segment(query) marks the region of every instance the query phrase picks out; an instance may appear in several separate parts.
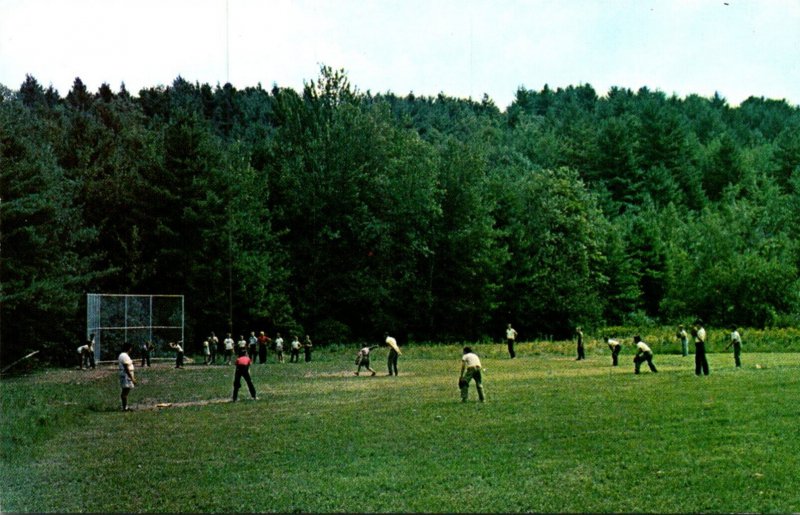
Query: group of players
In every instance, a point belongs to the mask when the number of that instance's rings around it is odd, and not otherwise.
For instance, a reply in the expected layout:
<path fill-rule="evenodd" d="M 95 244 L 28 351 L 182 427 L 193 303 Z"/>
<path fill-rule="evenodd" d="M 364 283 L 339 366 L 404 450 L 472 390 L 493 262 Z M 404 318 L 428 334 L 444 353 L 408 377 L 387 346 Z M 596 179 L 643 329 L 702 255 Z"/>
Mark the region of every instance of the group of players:
<path fill-rule="evenodd" d="M 242 379 L 246 383 L 252 398 L 257 399 L 256 390 L 249 373 L 250 366 L 258 358 L 261 363 L 266 363 L 267 348 L 271 343 L 279 363 L 283 362 L 283 339 L 278 332 L 274 342 L 262 331 L 258 337 L 252 332 L 248 341 L 242 335 L 236 344 L 229 333 L 221 343 L 213 332 L 203 343 L 204 365 L 215 364 L 218 352 L 223 356 L 223 364 L 231 364 L 234 352 L 236 352 L 234 385 L 232 400 L 236 402 Z M 461 367 L 458 384 L 463 402 L 468 400 L 469 383 L 474 380 L 480 403 L 485 401 L 481 372 L 482 368 L 479 356 L 469 347 L 464 347 L 462 352 Z M 701 320 L 697 319 L 690 330 L 695 346 L 695 375 L 709 375 L 710 371 L 706 355 L 706 331 Z M 127 399 L 129 391 L 136 383 L 130 353 L 132 346 L 127 343 L 119 357 L 122 410 L 128 411 Z M 652 372 L 657 372 L 651 347 L 636 334 L 632 342 L 636 349 L 634 360 L 634 373 L 639 375 L 641 363 L 646 363 Z M 402 354 L 395 338 L 385 332 L 383 345 L 389 348 L 387 361 L 389 376 L 398 376 L 398 357 Z M 363 346 L 356 355 L 355 363 L 357 370 L 353 373 L 358 376 L 363 368 L 375 377 L 376 371 L 370 367 L 370 354 L 379 345 Z M 302 348 L 305 352 L 305 362 L 311 361 L 311 340 L 307 334 L 302 344 L 296 335 L 292 341 L 290 362 L 299 362 L 299 353 Z M 736 368 L 741 367 L 741 336 L 736 327 L 731 327 L 730 341 L 726 349 L 733 347 Z M 618 366 L 622 343 L 618 340 L 610 337 L 605 340 L 611 352 L 612 366 Z M 506 339 L 510 358 L 516 358 L 514 346 L 518 334 L 509 323 L 506 329 Z M 687 357 L 689 334 L 681 324 L 675 334 L 681 345 L 682 355 Z M 585 360 L 585 353 L 582 327 L 577 327 L 575 332 L 577 343 L 577 361 Z M 179 342 L 169 344 L 176 352 L 176 368 L 183 368 L 183 350 Z M 143 347 L 143 366 L 151 348 Z M 78 349 L 82 356 L 88 354 L 88 349 Z"/>
<path fill-rule="evenodd" d="M 222 363 L 227 365 L 231 364 L 234 354 L 238 354 L 243 350 L 253 364 L 257 358 L 260 364 L 267 364 L 267 348 L 272 348 L 279 363 L 284 363 L 284 340 L 278 331 L 274 341 L 262 331 L 256 336 L 255 331 L 251 331 L 250 336 L 246 341 L 242 334 L 236 343 L 229 332 L 224 340 L 220 340 L 213 331 L 202 343 L 202 350 L 204 358 L 204 364 L 215 364 L 219 354 Z M 311 362 L 313 345 L 310 336 L 306 334 L 302 343 L 297 335 L 293 335 L 292 339 L 289 345 L 290 362 L 299 362 L 301 350 L 304 354 L 305 362 Z"/>

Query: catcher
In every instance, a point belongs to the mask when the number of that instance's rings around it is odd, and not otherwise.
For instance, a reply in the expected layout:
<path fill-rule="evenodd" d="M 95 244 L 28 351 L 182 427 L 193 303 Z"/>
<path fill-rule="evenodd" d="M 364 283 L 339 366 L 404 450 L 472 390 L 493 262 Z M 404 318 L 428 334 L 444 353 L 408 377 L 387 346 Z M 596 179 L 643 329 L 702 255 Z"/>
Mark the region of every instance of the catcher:
<path fill-rule="evenodd" d="M 481 369 L 481 362 L 479 357 L 474 353 L 470 347 L 464 347 L 463 352 L 460 376 L 458 384 L 460 389 L 462 402 L 467 402 L 468 397 L 469 385 L 470 380 L 474 379 L 480 402 L 484 402 L 485 398 L 482 384 Z"/>

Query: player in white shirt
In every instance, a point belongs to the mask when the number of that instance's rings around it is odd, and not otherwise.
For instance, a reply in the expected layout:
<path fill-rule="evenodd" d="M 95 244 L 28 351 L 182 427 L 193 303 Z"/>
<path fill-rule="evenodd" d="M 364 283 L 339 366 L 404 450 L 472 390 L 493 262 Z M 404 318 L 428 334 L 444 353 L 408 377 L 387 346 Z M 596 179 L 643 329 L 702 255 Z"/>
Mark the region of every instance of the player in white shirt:
<path fill-rule="evenodd" d="M 396 339 L 388 335 L 388 333 L 384 334 L 385 341 L 384 343 L 390 348 L 387 361 L 388 369 L 388 376 L 398 376 L 398 372 L 397 365 L 399 355 L 402 354 L 397 343 Z"/>
<path fill-rule="evenodd" d="M 225 357 L 224 364 L 229 365 L 231 364 L 233 356 L 234 345 L 234 341 L 230 333 L 227 333 L 227 337 L 223 341 L 224 347 Z"/>
<path fill-rule="evenodd" d="M 134 364 L 129 354 L 132 349 L 132 343 L 126 342 L 123 346 L 123 352 L 118 356 L 119 372 L 119 376 L 121 388 L 121 406 L 123 411 L 129 411 L 128 404 L 128 395 L 130 391 L 135 385 Z"/>
<path fill-rule="evenodd" d="M 512 359 L 516 357 L 514 346 L 515 341 L 518 334 L 516 330 L 512 328 L 512 326 L 509 322 L 506 329 L 506 337 L 508 350 L 509 354 Z"/>
<path fill-rule="evenodd" d="M 618 357 L 620 353 L 622 346 L 618 340 L 610 338 L 606 338 L 607 345 L 611 351 L 612 355 L 612 366 L 618 366 Z"/>
<path fill-rule="evenodd" d="M 301 345 L 298 336 L 294 335 L 292 340 L 290 344 L 290 362 L 299 363 L 299 356 Z"/>
<path fill-rule="evenodd" d="M 470 347 L 464 347 L 461 362 L 461 370 L 458 384 L 460 389 L 462 402 L 467 402 L 468 398 L 469 383 L 474 378 L 480 402 L 485 402 L 485 397 L 482 383 L 481 368 L 481 362 L 479 357 L 474 353 Z"/>
<path fill-rule="evenodd" d="M 640 374 L 640 364 L 646 361 L 649 367 L 652 372 L 658 372 L 653 362 L 653 354 L 651 349 L 645 342 L 641 340 L 640 336 L 637 335 L 633 337 L 633 341 L 637 348 L 637 352 L 634 358 L 635 370 L 635 374 Z"/>
<path fill-rule="evenodd" d="M 732 331 L 730 336 L 731 342 L 726 346 L 726 350 L 732 346 L 733 346 L 735 364 L 736 368 L 741 368 L 741 348 L 742 342 L 740 333 L 738 331 L 736 326 L 731 326 Z"/>
<path fill-rule="evenodd" d="M 284 341 L 280 333 L 276 333 L 275 346 L 277 357 L 278 362 L 282 363 L 284 362 L 283 349 L 283 345 Z"/>
<path fill-rule="evenodd" d="M 702 320 L 697 319 L 692 330 L 692 334 L 695 340 L 695 373 L 698 377 L 702 373 L 707 376 L 710 372 L 706 354 L 705 344 L 706 338 L 706 332 L 702 325 Z"/>

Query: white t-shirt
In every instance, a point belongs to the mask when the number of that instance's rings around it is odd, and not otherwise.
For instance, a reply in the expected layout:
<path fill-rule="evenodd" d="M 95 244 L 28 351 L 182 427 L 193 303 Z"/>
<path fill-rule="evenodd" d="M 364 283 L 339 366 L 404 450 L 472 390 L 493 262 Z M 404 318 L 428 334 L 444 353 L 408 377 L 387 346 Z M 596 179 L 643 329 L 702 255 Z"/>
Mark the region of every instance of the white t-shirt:
<path fill-rule="evenodd" d="M 620 342 L 617 340 L 613 339 L 609 339 L 607 343 L 608 343 L 609 346 L 615 347 L 620 345 Z"/>
<path fill-rule="evenodd" d="M 517 335 L 517 331 L 512 328 L 508 327 L 506 331 L 506 338 L 509 339 L 513 340 L 515 339 Z"/>
<path fill-rule="evenodd" d="M 637 344 L 637 348 L 640 353 L 652 353 L 651 349 L 645 342 L 641 341 L 640 340 Z"/>
<path fill-rule="evenodd" d="M 294 339 L 291 343 L 291 348 L 294 350 L 299 350 L 300 348 L 300 343 L 298 339 Z"/>
<path fill-rule="evenodd" d="M 696 341 L 700 341 L 705 342 L 706 336 L 706 332 L 704 328 L 700 327 L 697 331 Z"/>
<path fill-rule="evenodd" d="M 733 331 L 731 334 L 731 341 L 736 343 L 741 344 L 741 337 L 738 331 Z"/>
<path fill-rule="evenodd" d="M 176 344 L 174 348 L 176 352 L 181 353 L 183 352 L 183 350 L 180 344 Z"/>
<path fill-rule="evenodd" d="M 126 371 L 127 370 L 131 371 L 130 372 L 132 376 L 134 372 L 134 367 L 133 362 L 129 355 L 125 352 L 122 352 L 119 356 L 118 360 L 120 376 L 127 376 Z"/>
<path fill-rule="evenodd" d="M 467 353 L 462 356 L 462 360 L 467 368 L 474 367 L 481 367 L 481 363 L 479 357 L 474 353 Z"/>
<path fill-rule="evenodd" d="M 390 336 L 387 336 L 385 343 L 390 347 L 396 352 L 399 354 L 401 354 L 399 347 L 398 347 L 396 339 Z"/>
<path fill-rule="evenodd" d="M 243 339 L 241 340 L 239 340 L 237 344 L 239 348 L 244 348 L 247 346 L 247 342 Z"/>
<path fill-rule="evenodd" d="M 233 350 L 234 342 L 232 338 L 226 338 L 224 341 L 224 345 L 226 350 Z"/>
<path fill-rule="evenodd" d="M 279 337 L 275 339 L 275 346 L 276 350 L 283 350 L 283 338 Z"/>

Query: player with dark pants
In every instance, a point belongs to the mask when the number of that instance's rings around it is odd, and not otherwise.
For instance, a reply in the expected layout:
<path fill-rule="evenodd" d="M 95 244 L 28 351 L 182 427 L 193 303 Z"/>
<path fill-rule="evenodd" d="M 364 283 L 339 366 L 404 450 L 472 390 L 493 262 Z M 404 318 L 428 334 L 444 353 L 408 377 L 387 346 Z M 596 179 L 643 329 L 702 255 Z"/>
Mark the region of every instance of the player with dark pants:
<path fill-rule="evenodd" d="M 637 348 L 637 352 L 634 358 L 635 370 L 635 374 L 640 374 L 640 367 L 643 362 L 647 362 L 649 368 L 654 374 L 657 370 L 653 362 L 653 354 L 651 349 L 645 342 L 641 340 L 640 336 L 636 335 L 633 340 Z"/>
<path fill-rule="evenodd" d="M 384 344 L 389 347 L 388 360 L 387 358 L 388 375 L 398 377 L 398 358 L 401 353 L 396 339 L 387 333 L 384 333 Z"/>
<path fill-rule="evenodd" d="M 692 330 L 692 334 L 695 339 L 695 373 L 697 376 L 701 375 L 701 370 L 704 375 L 709 375 L 709 366 L 706 355 L 705 346 L 706 332 L 702 325 L 702 321 L 698 319 L 695 324 Z"/>
<path fill-rule="evenodd" d="M 239 351 L 239 356 L 234 364 L 236 365 L 235 374 L 233 396 L 233 402 L 236 402 L 237 400 L 242 378 L 245 380 L 252 398 L 257 400 L 256 390 L 249 373 L 249 369 L 251 362 L 244 349 Z"/>
<path fill-rule="evenodd" d="M 620 353 L 622 346 L 620 342 L 616 339 L 606 338 L 607 345 L 611 351 L 612 361 L 612 366 L 618 366 L 618 357 Z"/>
<path fill-rule="evenodd" d="M 576 331 L 577 341 L 577 361 L 585 359 L 585 355 L 583 339 L 583 333 L 581 327 L 577 327 Z"/>

